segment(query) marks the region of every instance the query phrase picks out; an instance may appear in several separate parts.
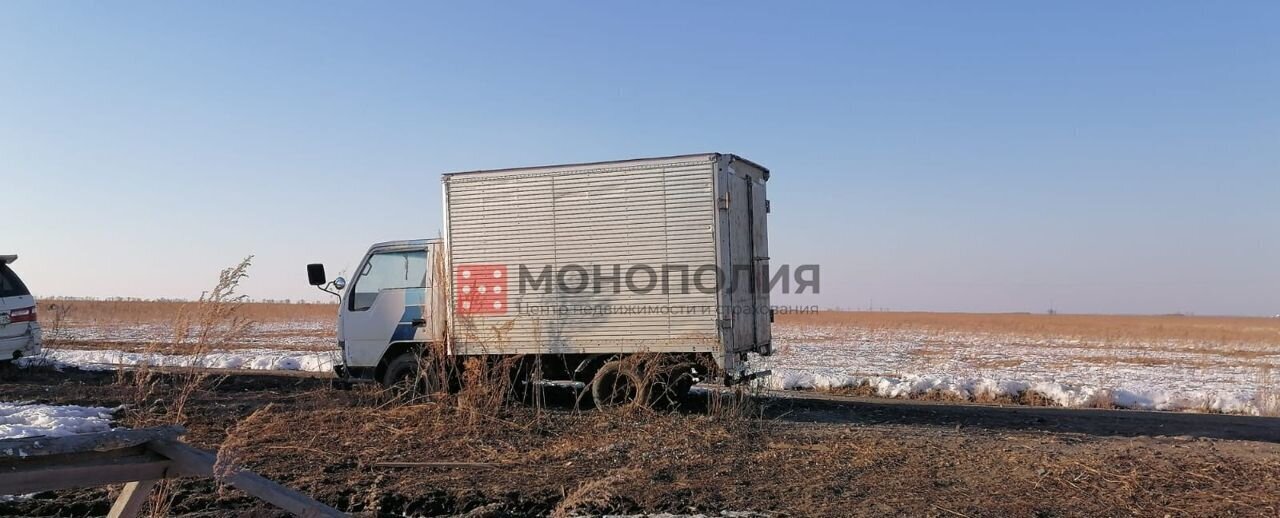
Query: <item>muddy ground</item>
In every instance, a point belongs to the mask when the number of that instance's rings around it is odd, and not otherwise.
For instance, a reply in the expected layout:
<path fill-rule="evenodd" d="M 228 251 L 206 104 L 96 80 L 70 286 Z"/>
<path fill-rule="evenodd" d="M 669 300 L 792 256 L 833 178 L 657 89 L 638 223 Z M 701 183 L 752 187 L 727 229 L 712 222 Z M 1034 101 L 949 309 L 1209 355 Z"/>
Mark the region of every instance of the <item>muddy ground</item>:
<path fill-rule="evenodd" d="M 552 394 L 546 403 L 492 407 L 464 401 L 398 403 L 368 390 L 336 391 L 321 379 L 239 374 L 209 379 L 186 405 L 186 440 L 343 510 L 359 516 L 529 516 L 616 513 L 717 514 L 722 511 L 748 511 L 777 516 L 1280 516 L 1280 419 L 1212 415 L 965 405 L 834 397 L 753 397 L 744 411 L 701 396 L 677 411 L 576 411 L 569 396 Z M 138 426 L 171 420 L 174 393 L 163 379 L 140 400 L 134 387 L 107 373 L 18 371 L 0 383 L 4 401 L 131 406 L 120 413 L 120 426 Z M 173 487 L 168 513 L 175 516 L 278 516 L 272 507 L 208 480 L 186 480 Z M 114 487 L 43 493 L 0 503 L 0 516 L 105 516 Z M 454 463 L 390 467 L 389 462 Z"/>

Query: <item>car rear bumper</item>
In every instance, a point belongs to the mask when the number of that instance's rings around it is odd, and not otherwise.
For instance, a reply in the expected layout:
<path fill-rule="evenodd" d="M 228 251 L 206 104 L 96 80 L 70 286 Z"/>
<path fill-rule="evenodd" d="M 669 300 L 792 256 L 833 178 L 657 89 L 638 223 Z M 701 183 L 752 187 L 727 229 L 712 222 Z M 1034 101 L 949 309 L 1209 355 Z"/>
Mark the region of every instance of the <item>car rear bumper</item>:
<path fill-rule="evenodd" d="M 33 356 L 39 354 L 41 349 L 41 331 L 38 325 L 31 324 L 26 333 L 14 337 L 0 338 L 0 361 L 5 361 L 25 357 Z"/>

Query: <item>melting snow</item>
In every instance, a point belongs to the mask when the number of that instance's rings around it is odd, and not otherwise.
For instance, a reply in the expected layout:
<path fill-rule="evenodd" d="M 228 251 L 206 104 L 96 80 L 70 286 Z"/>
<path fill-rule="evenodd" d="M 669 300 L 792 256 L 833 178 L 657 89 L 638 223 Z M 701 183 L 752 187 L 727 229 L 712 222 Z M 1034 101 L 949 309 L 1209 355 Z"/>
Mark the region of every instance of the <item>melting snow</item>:
<path fill-rule="evenodd" d="M 100 407 L 87 407 L 68 405 L 50 405 L 0 402 L 0 439 L 20 438 L 38 436 L 58 437 L 77 434 L 109 431 L 111 427 L 111 419 L 115 409 Z"/>
<path fill-rule="evenodd" d="M 1086 407 L 1109 404 L 1132 409 L 1209 411 L 1258 415 L 1259 362 L 1280 366 L 1280 352 L 1260 349 L 1252 359 L 1200 353 L 1194 344 L 1179 343 L 1098 345 L 1074 340 L 1030 341 L 1018 338 L 951 333 L 927 334 L 910 331 L 776 326 L 774 332 L 775 355 L 760 362 L 759 367 L 774 371 L 764 384 L 773 389 L 824 389 L 861 387 L 877 396 L 907 398 L 933 393 L 969 400 L 1033 392 L 1061 406 Z"/>
<path fill-rule="evenodd" d="M 46 361 L 51 363 L 56 367 L 71 366 L 86 370 L 109 370 L 124 366 L 148 365 L 162 367 L 181 367 L 194 366 L 208 368 L 293 371 L 332 372 L 337 352 L 318 352 L 266 349 L 244 349 L 225 351 L 214 351 L 198 357 L 190 355 L 123 351 L 106 349 L 98 350 L 57 349 L 46 349 L 42 358 L 26 358 L 22 363 L 28 365 Z"/>

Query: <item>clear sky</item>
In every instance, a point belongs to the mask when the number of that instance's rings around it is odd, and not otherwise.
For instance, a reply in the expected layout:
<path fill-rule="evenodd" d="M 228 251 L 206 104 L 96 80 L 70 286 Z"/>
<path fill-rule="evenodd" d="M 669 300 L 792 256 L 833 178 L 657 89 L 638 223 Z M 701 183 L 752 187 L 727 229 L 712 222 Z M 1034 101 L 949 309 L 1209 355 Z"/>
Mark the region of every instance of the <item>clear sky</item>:
<path fill-rule="evenodd" d="M 16 269 L 39 295 L 195 297 L 241 256 L 257 255 L 245 292 L 262 298 L 323 298 L 305 283 L 304 264 L 315 261 L 349 271 L 371 241 L 439 235 L 440 172 L 713 151 L 738 153 L 772 168 L 771 254 L 775 262 L 822 264 L 822 295 L 781 299 L 792 304 L 931 310 L 1107 312 L 1234 314 L 1280 314 L 1280 2 L 510 2 L 32 2 L 4 2 L 0 16 L 0 253 L 21 253 Z"/>

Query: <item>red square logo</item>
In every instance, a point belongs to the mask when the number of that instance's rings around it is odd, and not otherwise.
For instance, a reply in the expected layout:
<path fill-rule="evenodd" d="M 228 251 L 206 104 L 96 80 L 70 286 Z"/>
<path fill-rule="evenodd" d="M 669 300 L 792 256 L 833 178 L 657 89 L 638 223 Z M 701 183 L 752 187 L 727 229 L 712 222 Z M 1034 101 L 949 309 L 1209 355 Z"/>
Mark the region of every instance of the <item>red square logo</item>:
<path fill-rule="evenodd" d="M 455 266 L 455 311 L 459 314 L 502 314 L 507 312 L 507 297 L 508 293 L 507 266 L 499 264 L 464 264 Z"/>

